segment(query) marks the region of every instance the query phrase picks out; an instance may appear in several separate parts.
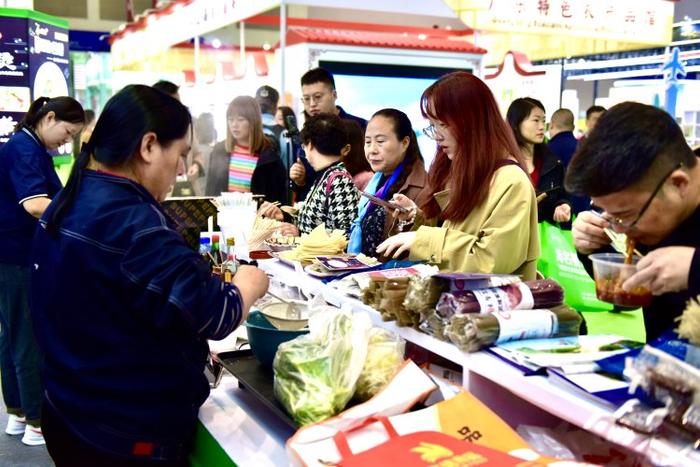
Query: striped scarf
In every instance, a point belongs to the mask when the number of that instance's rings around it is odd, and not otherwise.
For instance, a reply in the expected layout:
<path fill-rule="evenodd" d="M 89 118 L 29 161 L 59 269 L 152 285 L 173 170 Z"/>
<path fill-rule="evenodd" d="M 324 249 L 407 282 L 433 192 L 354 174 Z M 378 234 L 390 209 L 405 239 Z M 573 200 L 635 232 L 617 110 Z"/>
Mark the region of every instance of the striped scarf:
<path fill-rule="evenodd" d="M 250 154 L 248 147 L 236 145 L 230 156 L 228 176 L 228 192 L 251 192 L 251 182 L 258 160 L 258 156 Z"/>

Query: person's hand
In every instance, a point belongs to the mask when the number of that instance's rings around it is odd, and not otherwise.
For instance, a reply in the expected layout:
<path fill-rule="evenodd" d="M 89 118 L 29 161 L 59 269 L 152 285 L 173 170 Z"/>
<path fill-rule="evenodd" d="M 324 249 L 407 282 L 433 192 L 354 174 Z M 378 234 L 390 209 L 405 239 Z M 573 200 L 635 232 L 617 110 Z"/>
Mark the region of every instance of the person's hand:
<path fill-rule="evenodd" d="M 290 223 L 283 223 L 278 229 L 279 233 L 283 236 L 290 236 L 295 237 L 299 236 L 300 232 L 296 226 Z"/>
<path fill-rule="evenodd" d="M 609 228 L 610 224 L 606 220 L 590 211 L 584 211 L 579 214 L 572 227 L 572 234 L 576 250 L 583 254 L 589 254 L 610 244 L 611 241 L 604 231 L 605 228 Z"/>
<path fill-rule="evenodd" d="M 553 221 L 561 223 L 568 222 L 571 218 L 571 205 L 564 203 L 556 207 L 553 216 Z"/>
<path fill-rule="evenodd" d="M 395 210 L 392 212 L 393 218 L 394 217 L 401 221 L 407 221 L 414 217 L 417 209 L 416 203 L 409 198 L 402 194 L 397 193 L 392 196 L 391 202 L 394 203 L 407 210 L 406 212 L 400 212 L 399 210 Z"/>
<path fill-rule="evenodd" d="M 397 258 L 406 251 L 409 251 L 415 240 L 416 236 L 416 232 L 403 232 L 388 238 L 376 248 L 376 253 L 383 256 L 388 257 L 392 256 L 393 251 L 393 258 Z"/>
<path fill-rule="evenodd" d="M 290 167 L 290 178 L 296 185 L 300 186 L 304 186 L 306 181 L 306 173 L 305 168 L 300 158 L 297 158 L 296 162 Z"/>
<path fill-rule="evenodd" d="M 272 203 L 268 202 L 264 202 L 258 210 L 257 215 L 261 217 L 265 217 L 278 220 L 280 221 L 284 219 L 283 213 L 280 208 L 276 205 Z"/>
<path fill-rule="evenodd" d="M 637 272 L 623 283 L 623 289 L 628 291 L 640 286 L 647 286 L 655 296 L 670 292 L 677 292 L 688 288 L 688 284 L 690 268 L 695 252 L 695 248 L 682 246 L 662 247 L 652 251 L 638 261 L 637 266 Z"/>
<path fill-rule="evenodd" d="M 199 166 L 198 164 L 194 164 L 189 167 L 187 174 L 188 178 L 196 178 L 198 177 L 200 172 L 199 170 Z"/>
<path fill-rule="evenodd" d="M 254 266 L 246 265 L 240 265 L 237 269 L 232 282 L 239 290 L 242 300 L 242 307 L 243 313 L 242 322 L 246 319 L 250 308 L 256 300 L 264 296 L 267 291 L 269 284 L 268 276 L 260 269 Z"/>

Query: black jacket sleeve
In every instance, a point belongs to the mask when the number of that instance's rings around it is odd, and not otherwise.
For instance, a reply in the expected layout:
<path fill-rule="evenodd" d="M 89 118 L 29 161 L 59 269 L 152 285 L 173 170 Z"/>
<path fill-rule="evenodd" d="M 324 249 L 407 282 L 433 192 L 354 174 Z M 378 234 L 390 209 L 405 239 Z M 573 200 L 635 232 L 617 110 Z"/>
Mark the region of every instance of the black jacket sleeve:
<path fill-rule="evenodd" d="M 697 297 L 700 293 L 700 249 L 696 248 L 693 259 L 691 263 L 688 279 L 688 288 L 690 292 L 693 297 Z"/>
<path fill-rule="evenodd" d="M 286 173 L 284 165 L 274 147 L 269 146 L 260 154 L 260 159 L 251 179 L 251 191 L 255 194 L 259 194 L 264 195 L 266 201 L 277 201 L 283 204 L 287 204 L 287 198 Z"/>
<path fill-rule="evenodd" d="M 222 141 L 214 146 L 210 158 L 210 163 L 206 181 L 205 190 L 206 196 L 218 196 L 223 192 L 227 191 L 228 171 L 229 156 Z"/>
<path fill-rule="evenodd" d="M 566 191 L 564 189 L 564 180 L 565 172 L 563 164 L 558 159 L 551 166 L 547 164 L 543 167 L 546 171 L 541 174 L 536 191 L 538 195 L 545 193 L 548 195 L 538 204 L 538 218 L 539 222 L 548 221 L 555 224 L 553 217 L 556 207 L 562 204 L 570 204 Z M 555 157 L 552 153 L 551 157 Z"/>

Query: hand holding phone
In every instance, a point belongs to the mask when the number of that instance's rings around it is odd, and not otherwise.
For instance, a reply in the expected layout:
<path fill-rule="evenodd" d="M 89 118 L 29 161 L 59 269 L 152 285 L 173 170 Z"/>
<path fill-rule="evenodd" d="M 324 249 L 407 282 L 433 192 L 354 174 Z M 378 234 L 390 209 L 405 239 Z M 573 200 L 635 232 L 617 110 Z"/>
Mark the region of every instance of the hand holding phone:
<path fill-rule="evenodd" d="M 376 196 L 366 192 L 361 191 L 361 195 L 367 197 L 371 203 L 381 206 L 388 210 L 393 211 L 397 210 L 401 213 L 407 213 L 409 210 L 395 203 L 384 200 Z"/>

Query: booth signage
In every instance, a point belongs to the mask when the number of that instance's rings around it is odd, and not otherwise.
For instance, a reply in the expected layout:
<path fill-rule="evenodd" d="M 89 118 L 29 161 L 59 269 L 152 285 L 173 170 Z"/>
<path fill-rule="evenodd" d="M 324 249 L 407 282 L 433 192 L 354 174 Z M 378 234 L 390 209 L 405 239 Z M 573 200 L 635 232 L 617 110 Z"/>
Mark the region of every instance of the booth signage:
<path fill-rule="evenodd" d="M 111 48 L 113 68 L 118 68 L 160 53 L 177 44 L 187 41 L 192 38 L 243 20 L 279 6 L 280 0 L 195 0 L 189 3 L 176 4 L 168 13 L 154 11 L 145 17 L 144 26 L 137 29 L 132 25 L 126 25 L 124 31 L 115 37 Z"/>
<path fill-rule="evenodd" d="M 554 34 L 638 43 L 655 43 L 664 44 L 671 41 L 671 37 L 674 9 L 673 3 L 666 0 L 492 0 L 488 2 L 480 1 L 448 0 L 447 3 L 451 5 L 467 25 L 476 29 L 491 32 L 535 34 Z"/>
<path fill-rule="evenodd" d="M 69 95 L 69 44 L 67 22 L 47 15 L 29 10 L 0 8 L 0 144 L 6 142 L 13 132 L 14 126 L 28 109 L 32 101 L 40 96 L 52 97 Z M 59 149 L 59 154 L 71 150 L 69 145 Z"/>

